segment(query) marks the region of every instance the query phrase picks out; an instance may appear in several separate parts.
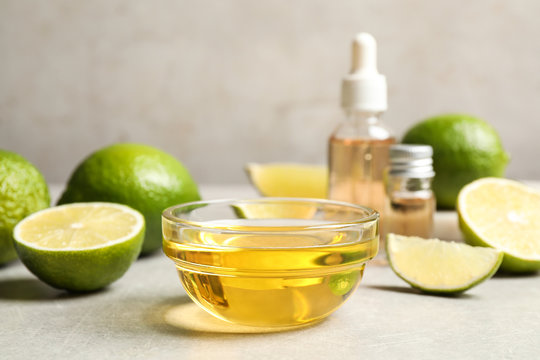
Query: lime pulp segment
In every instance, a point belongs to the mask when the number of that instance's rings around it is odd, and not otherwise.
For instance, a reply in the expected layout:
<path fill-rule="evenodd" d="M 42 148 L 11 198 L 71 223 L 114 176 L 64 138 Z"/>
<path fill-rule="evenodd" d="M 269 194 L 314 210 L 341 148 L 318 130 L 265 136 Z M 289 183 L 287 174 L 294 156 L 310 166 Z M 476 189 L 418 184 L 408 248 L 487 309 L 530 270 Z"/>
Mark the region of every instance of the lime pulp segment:
<path fill-rule="evenodd" d="M 95 248 L 109 245 L 129 239 L 144 225 L 144 220 L 141 214 L 125 206 L 109 203 L 79 203 L 75 204 L 60 206 L 35 213 L 29 217 L 15 229 L 16 236 L 19 242 L 35 248 L 51 250 L 77 250 Z"/>

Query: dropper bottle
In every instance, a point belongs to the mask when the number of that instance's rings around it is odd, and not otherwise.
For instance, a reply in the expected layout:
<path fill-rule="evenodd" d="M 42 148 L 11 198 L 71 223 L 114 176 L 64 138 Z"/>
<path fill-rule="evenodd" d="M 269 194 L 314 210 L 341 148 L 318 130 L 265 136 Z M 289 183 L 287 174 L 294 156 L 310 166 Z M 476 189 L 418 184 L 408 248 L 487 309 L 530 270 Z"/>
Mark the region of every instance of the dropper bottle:
<path fill-rule="evenodd" d="M 381 214 L 381 222 L 384 222 L 385 196 L 385 188 L 382 174 L 389 163 L 389 147 L 396 142 L 392 132 L 382 123 L 381 116 L 387 108 L 387 87 L 385 75 L 379 74 L 377 67 L 377 45 L 373 36 L 367 33 L 359 33 L 354 39 L 352 45 L 352 67 L 350 73 L 343 78 L 342 86 L 341 103 L 345 117 L 332 134 L 329 140 L 329 199 L 345 201 L 373 208 Z"/>

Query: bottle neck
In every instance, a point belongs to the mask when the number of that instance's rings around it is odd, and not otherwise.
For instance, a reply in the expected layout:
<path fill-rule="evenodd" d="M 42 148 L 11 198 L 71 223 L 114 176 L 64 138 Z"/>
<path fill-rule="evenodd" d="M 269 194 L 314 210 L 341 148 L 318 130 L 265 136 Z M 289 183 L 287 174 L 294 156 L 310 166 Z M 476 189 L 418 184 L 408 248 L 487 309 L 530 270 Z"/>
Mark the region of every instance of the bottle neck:
<path fill-rule="evenodd" d="M 352 108 L 343 108 L 346 116 L 346 120 L 351 122 L 358 123 L 363 123 L 371 125 L 375 125 L 380 122 L 380 118 L 384 112 L 377 112 L 365 111 Z"/>
<path fill-rule="evenodd" d="M 345 120 L 340 123 L 332 135 L 337 138 L 351 138 L 364 139 L 387 140 L 393 142 L 394 137 L 391 130 L 387 128 L 385 124 L 382 123 L 381 118 L 382 112 L 363 111 L 352 108 L 344 108 L 345 116 Z"/>

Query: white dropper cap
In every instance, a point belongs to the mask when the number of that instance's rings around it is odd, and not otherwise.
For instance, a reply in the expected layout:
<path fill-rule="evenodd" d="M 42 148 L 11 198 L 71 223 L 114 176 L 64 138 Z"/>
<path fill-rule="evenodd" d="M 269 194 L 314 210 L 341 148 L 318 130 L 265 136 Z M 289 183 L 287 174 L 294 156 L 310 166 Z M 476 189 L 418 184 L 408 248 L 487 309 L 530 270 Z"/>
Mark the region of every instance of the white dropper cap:
<path fill-rule="evenodd" d="M 358 33 L 353 41 L 352 48 L 352 65 L 351 72 L 343 78 L 342 87 L 342 108 L 373 112 L 381 112 L 387 110 L 387 85 L 385 76 L 379 73 L 377 69 L 377 46 L 376 41 L 373 36 L 367 33 Z"/>

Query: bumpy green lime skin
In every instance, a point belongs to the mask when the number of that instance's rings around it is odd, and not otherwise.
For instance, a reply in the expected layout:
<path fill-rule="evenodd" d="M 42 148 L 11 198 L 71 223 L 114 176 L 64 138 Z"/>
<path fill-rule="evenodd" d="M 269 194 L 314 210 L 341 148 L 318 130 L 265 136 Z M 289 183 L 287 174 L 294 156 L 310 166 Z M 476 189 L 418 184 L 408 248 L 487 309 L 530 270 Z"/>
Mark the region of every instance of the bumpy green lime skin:
<path fill-rule="evenodd" d="M 126 241 L 103 248 L 79 250 L 41 250 L 30 248 L 19 242 L 15 241 L 15 246 L 20 259 L 27 268 L 42 281 L 56 288 L 76 292 L 89 292 L 103 288 L 122 277 L 139 255 L 143 244 L 145 227 L 134 237 Z"/>
<path fill-rule="evenodd" d="M 540 261 L 532 261 L 518 258 L 501 250 L 500 251 L 504 254 L 502 263 L 500 267 L 500 272 L 517 273 L 515 274 L 524 273 L 528 273 L 535 272 L 540 270 Z M 459 226 L 463 235 L 465 242 L 470 245 L 496 248 L 483 240 L 467 225 L 459 211 L 459 203 L 458 206 L 458 212 Z"/>
<path fill-rule="evenodd" d="M 139 211 L 144 215 L 146 222 L 146 234 L 141 254 L 147 254 L 156 250 L 161 247 L 161 214 L 163 210 L 171 206 L 190 201 L 200 200 L 200 196 L 196 185 L 191 176 L 183 165 L 171 155 L 152 147 L 146 145 L 129 143 L 123 143 L 110 146 L 97 151 L 84 160 L 75 170 L 71 176 L 66 189 L 57 204 L 80 202 L 103 201 L 125 204 Z"/>
<path fill-rule="evenodd" d="M 448 114 L 427 119 L 415 125 L 407 131 L 402 141 L 409 144 L 425 144 L 433 146 L 433 166 L 436 174 L 432 184 L 439 208 L 455 208 L 458 193 L 463 186 L 479 178 L 486 177 L 503 177 L 510 156 L 504 151 L 500 138 L 494 128 L 484 121 L 469 115 L 459 114 Z"/>
<path fill-rule="evenodd" d="M 17 255 L 13 243 L 13 230 L 16 224 L 21 220 L 32 213 L 42 209 L 47 208 L 50 204 L 50 197 L 48 188 L 45 180 L 37 168 L 20 155 L 4 150 L 0 150 L 0 265 L 16 259 Z"/>

